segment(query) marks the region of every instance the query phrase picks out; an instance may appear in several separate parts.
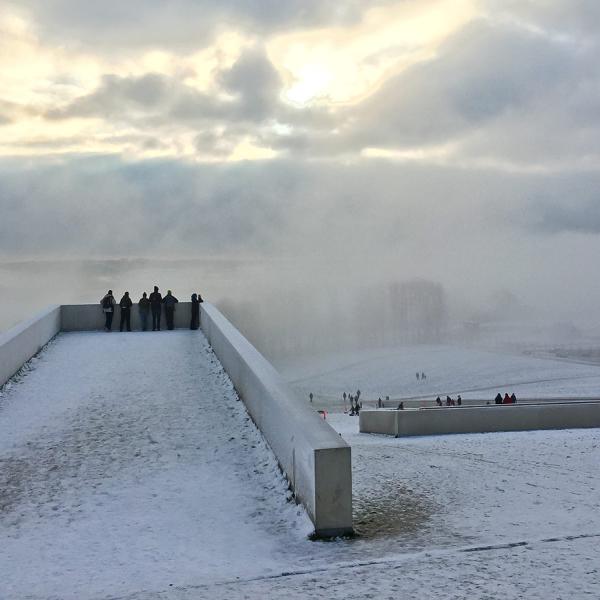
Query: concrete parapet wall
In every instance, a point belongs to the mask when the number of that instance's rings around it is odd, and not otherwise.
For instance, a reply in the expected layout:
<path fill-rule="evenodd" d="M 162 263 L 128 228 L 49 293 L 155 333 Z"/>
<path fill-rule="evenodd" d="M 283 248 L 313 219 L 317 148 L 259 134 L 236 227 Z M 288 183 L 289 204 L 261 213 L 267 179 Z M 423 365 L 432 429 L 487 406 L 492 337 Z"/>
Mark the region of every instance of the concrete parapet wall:
<path fill-rule="evenodd" d="M 60 306 L 51 306 L 32 318 L 19 324 L 8 331 L 0 335 L 0 386 L 4 384 L 31 358 L 60 331 L 61 321 L 61 313 Z"/>
<path fill-rule="evenodd" d="M 65 305 L 61 306 L 61 331 L 91 331 L 104 329 L 105 316 L 100 304 Z M 174 324 L 176 328 L 189 328 L 191 317 L 191 302 L 179 302 L 176 306 L 174 316 Z M 141 323 L 138 306 L 135 302 L 131 309 L 131 324 L 132 330 L 137 331 L 141 330 Z M 113 318 L 112 329 L 118 331 L 120 319 L 120 308 L 117 304 Z M 166 319 L 163 307 L 161 315 L 161 329 L 166 329 Z M 150 330 L 152 329 L 152 318 L 150 313 L 148 325 Z"/>
<path fill-rule="evenodd" d="M 214 306 L 204 302 L 201 309 L 201 320 L 202 328 L 216 355 L 227 372 L 254 421 L 262 432 L 291 484 L 298 500 L 305 506 L 314 524 L 317 535 L 326 536 L 339 535 L 352 532 L 352 496 L 351 449 L 345 442 L 317 413 L 298 401 L 281 377 L 273 367 Z"/>
<path fill-rule="evenodd" d="M 413 410 L 362 410 L 359 419 L 360 433 L 379 433 L 398 436 L 412 436 L 463 433 L 483 433 L 492 432 L 600 427 L 600 402 L 563 403 L 516 405 L 493 405 L 481 407 L 460 407 Z"/>

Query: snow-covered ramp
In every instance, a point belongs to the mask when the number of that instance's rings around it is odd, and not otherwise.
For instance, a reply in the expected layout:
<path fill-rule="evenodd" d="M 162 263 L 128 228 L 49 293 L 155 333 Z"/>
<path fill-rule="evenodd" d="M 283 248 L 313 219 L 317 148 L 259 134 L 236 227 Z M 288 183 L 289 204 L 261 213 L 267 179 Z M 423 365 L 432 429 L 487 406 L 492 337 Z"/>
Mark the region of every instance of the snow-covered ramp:
<path fill-rule="evenodd" d="M 230 381 L 201 332 L 176 331 L 149 333 L 62 333 L 34 362 L 34 368 L 20 380 L 9 383 L 0 399 L 0 578 L 3 598 L 100 597 L 217 578 L 245 577 L 283 569 L 281 539 L 304 539 L 312 527 L 303 509 L 286 500 L 286 482 L 279 473 L 274 458 L 237 397 Z"/>

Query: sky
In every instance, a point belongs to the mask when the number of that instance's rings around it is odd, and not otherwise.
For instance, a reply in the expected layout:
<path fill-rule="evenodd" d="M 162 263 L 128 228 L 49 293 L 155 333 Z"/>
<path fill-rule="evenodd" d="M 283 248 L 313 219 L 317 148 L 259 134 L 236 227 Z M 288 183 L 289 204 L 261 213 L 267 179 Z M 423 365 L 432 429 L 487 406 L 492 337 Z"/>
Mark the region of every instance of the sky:
<path fill-rule="evenodd" d="M 541 302 L 556 315 L 593 317 L 600 298 L 598 282 L 600 150 L 600 3 L 594 0 L 140 0 L 91 2 L 75 0 L 0 0 L 0 258 L 232 256 L 300 261 L 298 282 L 311 287 L 314 264 L 342 286 L 355 279 L 421 277 L 438 281 L 469 299 L 508 288 L 531 306 Z"/>

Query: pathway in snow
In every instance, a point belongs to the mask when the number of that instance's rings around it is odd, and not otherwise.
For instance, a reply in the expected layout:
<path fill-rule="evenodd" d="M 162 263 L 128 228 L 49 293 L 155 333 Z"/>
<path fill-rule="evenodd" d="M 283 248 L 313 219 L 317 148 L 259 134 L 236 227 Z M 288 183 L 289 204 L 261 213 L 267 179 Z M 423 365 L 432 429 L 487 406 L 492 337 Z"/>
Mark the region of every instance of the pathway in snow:
<path fill-rule="evenodd" d="M 301 509 L 286 500 L 287 488 L 268 449 L 246 413 L 222 368 L 200 332 L 177 331 L 156 333 L 61 334 L 35 362 L 30 372 L 4 389 L 0 403 L 0 598 L 92 598 L 219 578 L 244 577 L 280 571 L 290 564 L 282 562 L 281 539 L 305 541 L 311 525 Z"/>

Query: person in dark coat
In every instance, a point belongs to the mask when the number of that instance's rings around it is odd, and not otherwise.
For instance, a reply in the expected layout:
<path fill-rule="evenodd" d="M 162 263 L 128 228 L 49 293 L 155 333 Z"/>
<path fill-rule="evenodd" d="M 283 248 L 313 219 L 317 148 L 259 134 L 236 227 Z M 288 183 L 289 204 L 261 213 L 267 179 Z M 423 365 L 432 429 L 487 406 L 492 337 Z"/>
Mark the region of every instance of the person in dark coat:
<path fill-rule="evenodd" d="M 511 403 L 515 404 L 517 401 L 516 395 L 513 392 L 511 395 Z"/>
<path fill-rule="evenodd" d="M 131 332 L 131 310 L 132 302 L 128 291 L 126 291 L 121 299 L 119 304 L 121 309 L 120 322 L 120 331 L 122 332 L 125 324 L 128 332 Z"/>
<path fill-rule="evenodd" d="M 103 311 L 105 315 L 105 331 L 110 332 L 112 327 L 112 322 L 114 314 L 114 309 L 116 302 L 112 290 L 108 290 L 107 294 L 104 296 L 100 302 Z"/>
<path fill-rule="evenodd" d="M 148 327 L 148 318 L 150 310 L 150 301 L 147 297 L 147 293 L 144 291 L 142 298 L 138 301 L 139 312 L 142 329 L 142 331 L 146 331 Z"/>
<path fill-rule="evenodd" d="M 198 295 L 194 292 L 191 297 L 191 317 L 190 330 L 197 330 L 199 327 L 199 320 L 200 316 Z"/>
<path fill-rule="evenodd" d="M 457 400 L 457 402 L 456 400 L 458 406 L 461 406 L 462 404 L 462 399 L 460 395 L 458 395 Z"/>
<path fill-rule="evenodd" d="M 499 392 L 495 398 L 495 404 L 502 404 L 502 397 L 500 393 Z"/>
<path fill-rule="evenodd" d="M 154 286 L 154 291 L 151 293 L 149 298 L 152 315 L 152 331 L 160 330 L 161 313 L 162 305 L 162 297 L 159 291 L 158 286 Z"/>
<path fill-rule="evenodd" d="M 168 290 L 167 294 L 162 301 L 165 306 L 165 314 L 167 325 L 168 330 L 174 330 L 174 320 L 175 304 L 178 303 L 178 299 L 172 295 L 171 290 Z"/>
<path fill-rule="evenodd" d="M 436 405 L 440 407 L 442 406 L 442 402 L 440 397 L 438 396 L 436 399 Z"/>

